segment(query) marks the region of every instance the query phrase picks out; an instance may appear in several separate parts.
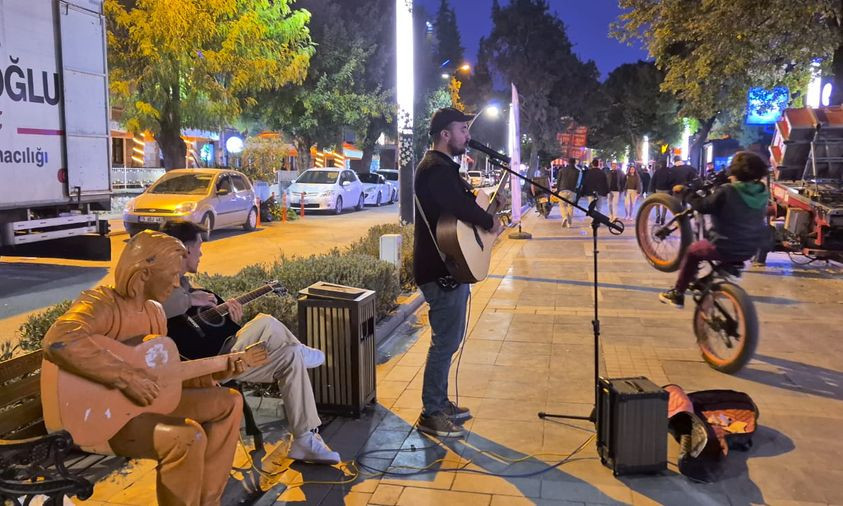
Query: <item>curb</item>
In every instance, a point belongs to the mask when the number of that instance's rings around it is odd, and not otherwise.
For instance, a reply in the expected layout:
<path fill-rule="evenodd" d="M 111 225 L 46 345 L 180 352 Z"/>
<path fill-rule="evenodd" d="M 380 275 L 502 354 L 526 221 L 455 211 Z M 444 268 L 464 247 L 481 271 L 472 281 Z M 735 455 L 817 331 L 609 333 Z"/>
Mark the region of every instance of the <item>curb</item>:
<path fill-rule="evenodd" d="M 423 304 L 424 299 L 420 291 L 417 288 L 407 301 L 400 305 L 393 314 L 386 318 L 376 325 L 375 332 L 376 339 L 375 344 L 377 346 L 381 344 L 389 338 L 398 327 L 406 321 L 408 317 L 417 311 L 419 307 Z"/>

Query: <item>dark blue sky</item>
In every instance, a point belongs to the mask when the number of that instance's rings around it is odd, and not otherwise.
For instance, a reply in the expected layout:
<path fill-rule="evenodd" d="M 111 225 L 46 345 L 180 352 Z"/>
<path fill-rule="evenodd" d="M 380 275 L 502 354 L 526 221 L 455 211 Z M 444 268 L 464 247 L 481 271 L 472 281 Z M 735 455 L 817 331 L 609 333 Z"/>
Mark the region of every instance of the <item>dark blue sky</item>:
<path fill-rule="evenodd" d="M 556 13 L 564 22 L 575 52 L 583 60 L 595 60 L 603 79 L 616 67 L 621 64 L 648 58 L 645 50 L 628 46 L 608 36 L 609 24 L 621 13 L 616 0 L 548 0 L 551 11 Z M 491 30 L 491 21 L 490 16 L 492 0 L 449 0 L 455 12 L 467 58 L 473 64 L 476 60 L 477 48 L 480 37 L 488 35 Z M 423 5 L 433 20 L 441 0 L 415 0 L 417 4 Z M 500 5 L 507 5 L 509 0 L 500 0 Z"/>

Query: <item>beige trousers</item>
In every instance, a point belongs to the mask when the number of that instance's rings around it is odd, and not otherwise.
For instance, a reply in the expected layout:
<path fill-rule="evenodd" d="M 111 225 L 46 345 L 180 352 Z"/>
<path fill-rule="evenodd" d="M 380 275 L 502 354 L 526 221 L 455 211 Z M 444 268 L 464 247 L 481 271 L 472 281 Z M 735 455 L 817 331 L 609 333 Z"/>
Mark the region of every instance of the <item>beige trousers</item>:
<path fill-rule="evenodd" d="M 284 408 L 292 435 L 299 436 L 322 425 L 317 412 L 313 391 L 299 347 L 300 342 L 285 325 L 270 315 L 260 314 L 241 328 L 232 347 L 232 351 L 241 351 L 250 345 L 262 341 L 267 345 L 269 360 L 265 365 L 248 370 L 235 379 L 239 381 L 258 383 L 278 383 L 284 402 Z"/>

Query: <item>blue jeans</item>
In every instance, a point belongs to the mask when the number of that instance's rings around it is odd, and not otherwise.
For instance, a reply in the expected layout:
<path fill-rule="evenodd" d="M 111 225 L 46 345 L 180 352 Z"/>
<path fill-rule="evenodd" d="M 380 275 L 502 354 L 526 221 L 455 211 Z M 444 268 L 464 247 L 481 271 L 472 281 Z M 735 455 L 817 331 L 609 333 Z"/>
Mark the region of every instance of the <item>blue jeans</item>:
<path fill-rule="evenodd" d="M 419 286 L 429 307 L 429 320 L 432 331 L 431 342 L 427 357 L 424 373 L 422 393 L 423 413 L 428 416 L 442 412 L 448 399 L 448 379 L 451 360 L 454 353 L 458 350 L 464 336 L 466 320 L 467 304 L 470 288 L 468 284 L 462 284 L 452 291 L 444 291 L 435 281 Z"/>

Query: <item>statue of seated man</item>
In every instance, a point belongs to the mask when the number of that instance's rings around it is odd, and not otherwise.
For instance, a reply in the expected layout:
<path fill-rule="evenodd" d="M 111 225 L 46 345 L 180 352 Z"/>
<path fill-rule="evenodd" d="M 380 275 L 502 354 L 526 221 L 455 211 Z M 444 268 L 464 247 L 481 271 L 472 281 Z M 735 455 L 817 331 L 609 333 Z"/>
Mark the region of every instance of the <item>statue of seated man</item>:
<path fill-rule="evenodd" d="M 121 391 L 127 397 L 140 406 L 147 406 L 158 396 L 159 390 L 154 377 L 146 369 L 131 367 L 119 357 L 96 344 L 91 336 L 105 336 L 122 342 L 138 336 L 167 335 L 166 320 L 161 304 L 179 284 L 179 276 L 187 249 L 176 239 L 158 232 L 144 231 L 129 240 L 115 267 L 115 285 L 84 291 L 65 314 L 58 318 L 44 337 L 45 358 L 64 370 Z M 242 373 L 244 363 L 231 359 L 225 372 L 185 382 L 179 406 L 169 415 L 143 414 L 135 417 L 108 441 L 108 448 L 96 448 L 92 450 L 133 458 L 148 458 L 158 461 L 156 491 L 159 505 L 219 505 L 230 471 L 238 438 L 242 411 L 242 399 L 236 391 L 218 386 L 217 381 Z"/>

